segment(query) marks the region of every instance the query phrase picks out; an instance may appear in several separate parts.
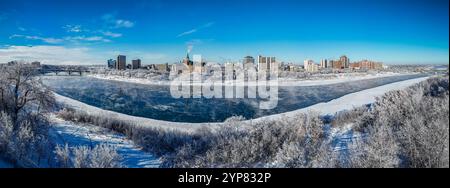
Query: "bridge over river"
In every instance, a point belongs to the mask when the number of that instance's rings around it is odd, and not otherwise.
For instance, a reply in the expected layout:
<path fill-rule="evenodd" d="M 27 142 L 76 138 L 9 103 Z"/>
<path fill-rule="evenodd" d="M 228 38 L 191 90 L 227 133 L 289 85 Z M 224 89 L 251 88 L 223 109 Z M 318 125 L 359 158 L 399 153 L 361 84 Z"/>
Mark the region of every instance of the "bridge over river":
<path fill-rule="evenodd" d="M 90 71 L 91 70 L 87 67 L 83 66 L 63 65 L 43 65 L 38 68 L 38 72 L 42 74 L 46 74 L 53 73 L 57 75 L 60 73 L 66 73 L 69 75 L 77 75 L 81 76 L 84 73 L 89 73 Z"/>

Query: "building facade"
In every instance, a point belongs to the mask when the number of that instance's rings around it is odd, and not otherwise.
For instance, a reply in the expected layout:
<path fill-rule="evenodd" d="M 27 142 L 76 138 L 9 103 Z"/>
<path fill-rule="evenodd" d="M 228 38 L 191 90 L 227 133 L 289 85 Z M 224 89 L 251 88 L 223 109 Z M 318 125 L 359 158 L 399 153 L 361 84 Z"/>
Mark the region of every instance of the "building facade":
<path fill-rule="evenodd" d="M 326 59 L 322 59 L 320 62 L 320 68 L 330 68 L 328 64 L 328 60 Z"/>
<path fill-rule="evenodd" d="M 139 59 L 134 59 L 136 60 L 132 60 L 132 69 L 137 69 L 141 68 L 141 60 Z"/>
<path fill-rule="evenodd" d="M 304 68 L 306 72 L 317 72 L 319 67 L 317 64 L 315 64 L 313 60 L 310 60 L 308 59 L 304 61 Z"/>
<path fill-rule="evenodd" d="M 118 70 L 125 70 L 127 65 L 126 64 L 126 56 L 124 55 L 118 55 L 115 68 Z"/>
<path fill-rule="evenodd" d="M 349 58 L 347 56 L 343 55 L 342 55 L 339 60 L 341 63 L 343 68 L 349 68 L 350 62 Z"/>
<path fill-rule="evenodd" d="M 279 66 L 277 65 L 276 65 L 276 61 L 275 57 L 266 57 L 259 55 L 257 61 L 258 59 L 257 65 L 258 63 L 258 71 L 261 70 L 270 70 L 275 66 Z"/>
<path fill-rule="evenodd" d="M 356 70 L 362 69 L 363 70 L 379 69 L 383 69 L 383 63 L 380 62 L 376 62 L 367 60 L 364 60 L 360 61 L 353 63 L 350 64 L 350 68 Z"/>
<path fill-rule="evenodd" d="M 245 58 L 244 56 L 243 63 L 244 64 L 254 64 L 255 63 L 255 59 L 251 56 L 246 56 Z"/>

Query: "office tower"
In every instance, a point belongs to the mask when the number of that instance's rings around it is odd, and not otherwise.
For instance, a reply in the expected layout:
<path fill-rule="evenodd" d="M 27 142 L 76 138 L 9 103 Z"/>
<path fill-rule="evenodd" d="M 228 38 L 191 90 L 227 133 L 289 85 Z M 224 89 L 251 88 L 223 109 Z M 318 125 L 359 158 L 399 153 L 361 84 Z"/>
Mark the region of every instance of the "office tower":
<path fill-rule="evenodd" d="M 315 61 L 311 60 L 308 59 L 304 61 L 304 68 L 306 72 L 317 72 L 318 70 L 318 65 L 313 62 Z"/>
<path fill-rule="evenodd" d="M 125 70 L 127 65 L 126 64 L 126 56 L 122 55 L 118 55 L 115 68 L 118 70 Z"/>
<path fill-rule="evenodd" d="M 255 63 L 255 59 L 251 56 L 246 56 L 245 58 L 244 56 L 243 63 L 244 64 L 254 64 Z"/>
<path fill-rule="evenodd" d="M 345 68 L 349 68 L 349 65 L 350 61 L 348 57 L 344 55 L 341 56 L 339 61 L 341 62 L 343 67 Z"/>
<path fill-rule="evenodd" d="M 132 60 L 132 69 L 137 69 L 141 68 L 141 60 L 139 59 L 135 59 L 137 60 Z"/>
<path fill-rule="evenodd" d="M 323 68 L 329 68 L 328 63 L 329 62 L 325 59 L 322 59 L 320 63 L 320 67 Z"/>
<path fill-rule="evenodd" d="M 258 58 L 258 70 L 270 70 L 273 65 L 278 66 L 274 64 L 277 62 L 276 61 L 275 57 L 266 57 L 259 55 Z"/>
<path fill-rule="evenodd" d="M 200 55 L 193 55 L 193 63 L 194 69 L 193 67 L 193 72 L 202 73 L 203 71 L 203 65 L 202 56 Z"/>

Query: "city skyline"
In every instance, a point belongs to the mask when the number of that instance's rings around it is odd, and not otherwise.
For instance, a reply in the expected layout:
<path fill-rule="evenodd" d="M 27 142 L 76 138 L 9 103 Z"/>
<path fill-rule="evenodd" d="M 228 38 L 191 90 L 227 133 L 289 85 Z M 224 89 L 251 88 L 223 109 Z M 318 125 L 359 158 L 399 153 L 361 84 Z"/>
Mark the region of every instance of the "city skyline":
<path fill-rule="evenodd" d="M 114 58 L 117 54 L 124 54 L 133 59 L 141 59 L 143 64 L 180 62 L 188 50 L 192 50 L 192 54 L 201 54 L 209 61 L 219 62 L 230 61 L 241 61 L 247 54 L 256 58 L 259 54 L 277 57 L 278 61 L 292 62 L 300 64 L 306 59 L 313 59 L 316 63 L 323 59 L 336 59 L 345 54 L 355 61 L 365 59 L 381 61 L 387 64 L 448 64 L 449 59 L 448 42 L 448 1 L 362 1 L 351 1 L 337 2 L 328 0 L 322 1 L 253 1 L 203 1 L 199 0 L 187 2 L 181 1 L 100 1 L 95 2 L 83 1 L 15 1 L 5 0 L 0 2 L 0 61 L 4 63 L 13 60 L 39 61 L 50 64 L 104 64 L 106 59 Z"/>

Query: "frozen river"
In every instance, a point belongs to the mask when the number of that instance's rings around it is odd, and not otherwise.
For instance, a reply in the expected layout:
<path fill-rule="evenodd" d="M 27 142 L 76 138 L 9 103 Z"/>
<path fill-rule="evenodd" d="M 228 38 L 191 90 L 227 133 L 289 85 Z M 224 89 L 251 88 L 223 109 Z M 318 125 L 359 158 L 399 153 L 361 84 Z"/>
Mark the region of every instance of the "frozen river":
<path fill-rule="evenodd" d="M 192 99 L 177 99 L 172 97 L 170 93 L 169 86 L 155 85 L 147 85 L 122 82 L 98 79 L 90 77 L 77 77 L 53 76 L 43 77 L 44 83 L 52 88 L 56 93 L 82 102 L 100 108 L 130 115 L 144 117 L 153 119 L 177 122 L 190 122 L 194 123 L 205 122 L 221 122 L 230 117 L 236 115 L 241 115 L 248 119 L 254 118 L 291 111 L 310 106 L 318 103 L 325 102 L 344 96 L 344 95 L 379 86 L 391 83 L 426 76 L 424 75 L 402 75 L 369 79 L 328 85 L 306 86 L 285 86 L 279 87 L 278 98 L 279 96 L 278 104 L 275 109 L 267 110 L 259 109 L 259 101 L 262 99 L 208 99 L 204 98 Z"/>

